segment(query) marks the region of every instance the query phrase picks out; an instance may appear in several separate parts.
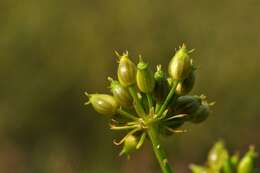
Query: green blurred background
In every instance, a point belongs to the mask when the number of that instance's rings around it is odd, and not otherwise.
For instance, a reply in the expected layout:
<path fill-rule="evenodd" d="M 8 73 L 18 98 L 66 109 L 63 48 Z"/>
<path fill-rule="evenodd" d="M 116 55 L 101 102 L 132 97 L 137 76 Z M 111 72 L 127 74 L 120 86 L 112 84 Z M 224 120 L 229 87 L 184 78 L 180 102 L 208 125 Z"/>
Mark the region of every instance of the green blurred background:
<path fill-rule="evenodd" d="M 220 138 L 225 140 L 228 148 L 232 151 L 240 150 L 244 152 L 250 144 L 254 144 L 260 152 L 259 117 L 260 87 L 259 75 L 260 71 L 260 0 L 220 0 L 216 1 L 198 0 L 194 1 L 172 0 L 159 1 L 151 0 L 116 0 L 112 1 L 104 0 L 22 0 L 0 0 L 0 173 L 7 173 L 145 173 L 158 173 L 159 169 L 148 142 L 142 151 L 136 152 L 128 162 L 126 158 L 118 157 L 119 148 L 112 145 L 112 139 L 121 136 L 110 131 L 106 119 L 94 112 L 92 108 L 83 105 L 86 100 L 83 91 L 94 92 L 108 92 L 107 76 L 115 77 L 117 64 L 114 50 L 121 52 L 127 49 L 135 61 L 138 54 L 142 54 L 145 60 L 149 62 L 154 66 L 159 63 L 166 67 L 176 48 L 184 42 L 191 48 L 197 49 L 193 54 L 194 61 L 199 67 L 197 74 L 197 80 L 193 93 L 200 94 L 206 94 L 210 100 L 216 101 L 213 114 L 205 123 L 197 126 L 191 126 L 191 131 L 186 134 L 177 134 L 163 141 L 166 147 L 169 158 L 176 171 L 184 173 L 189 172 L 188 164 L 192 162 L 203 163 L 206 158 L 206 154 L 211 145 Z"/>

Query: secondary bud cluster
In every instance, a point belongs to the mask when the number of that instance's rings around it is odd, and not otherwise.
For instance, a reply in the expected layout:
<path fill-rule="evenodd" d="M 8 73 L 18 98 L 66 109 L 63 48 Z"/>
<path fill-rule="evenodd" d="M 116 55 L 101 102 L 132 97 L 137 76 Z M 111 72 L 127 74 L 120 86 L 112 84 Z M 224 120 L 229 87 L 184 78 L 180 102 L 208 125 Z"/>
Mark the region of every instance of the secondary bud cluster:
<path fill-rule="evenodd" d="M 116 81 L 109 76 L 111 95 L 105 94 L 89 94 L 89 101 L 97 112 L 101 114 L 110 116 L 112 120 L 110 125 L 112 130 L 124 130 L 128 132 L 125 137 L 119 142 L 115 142 L 115 144 L 124 144 L 121 154 L 128 154 L 135 149 L 140 148 L 145 138 L 149 136 L 148 131 L 152 127 L 156 129 L 156 133 L 164 135 L 169 135 L 178 132 L 184 132 L 186 129 L 180 129 L 184 123 L 188 122 L 190 123 L 197 124 L 206 120 L 210 113 L 210 107 L 213 103 L 208 103 L 205 96 L 198 96 L 186 95 L 191 91 L 194 86 L 195 80 L 195 68 L 192 60 L 190 56 L 191 51 L 188 50 L 184 44 L 178 49 L 170 62 L 168 67 L 169 77 L 164 71 L 161 65 L 158 65 L 154 72 L 150 67 L 140 56 L 137 65 L 129 58 L 128 52 L 121 54 L 116 53 L 119 58 L 119 62 L 117 72 L 118 79 Z"/>
<path fill-rule="evenodd" d="M 201 166 L 193 164 L 190 167 L 193 173 L 257 173 L 260 171 L 256 167 L 255 163 L 257 155 L 253 146 L 249 147 L 249 149 L 247 153 L 241 158 L 240 158 L 238 153 L 231 155 L 228 152 L 224 145 L 223 141 L 218 141 L 212 148 L 209 152 L 207 161 L 206 165 Z"/>

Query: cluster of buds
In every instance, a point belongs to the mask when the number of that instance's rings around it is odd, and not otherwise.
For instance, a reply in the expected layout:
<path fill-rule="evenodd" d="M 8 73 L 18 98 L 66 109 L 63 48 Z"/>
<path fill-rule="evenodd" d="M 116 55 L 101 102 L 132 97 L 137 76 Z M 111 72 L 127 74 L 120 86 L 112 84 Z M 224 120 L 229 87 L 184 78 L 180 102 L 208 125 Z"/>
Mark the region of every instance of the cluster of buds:
<path fill-rule="evenodd" d="M 205 166 L 201 166 L 193 164 L 190 167 L 193 173 L 260 173 L 260 169 L 255 168 L 255 162 L 257 155 L 253 146 L 250 146 L 249 149 L 242 158 L 239 158 L 239 154 L 238 153 L 231 155 L 230 156 L 228 152 L 224 145 L 223 141 L 219 141 L 213 146 L 208 155 L 208 159 L 206 164 Z"/>
<path fill-rule="evenodd" d="M 196 124 L 200 123 L 206 120 L 210 113 L 210 106 L 214 103 L 208 103 L 205 96 L 196 96 L 188 95 L 194 86 L 196 69 L 190 56 L 192 50 L 188 50 L 183 44 L 176 52 L 169 64 L 168 70 L 169 76 L 164 72 L 161 65 L 158 65 L 154 73 L 150 68 L 149 64 L 143 61 L 140 55 L 138 64 L 133 63 L 129 57 L 128 52 L 126 52 L 121 55 L 116 52 L 116 54 L 119 58 L 119 63 L 117 71 L 117 80 L 110 77 L 107 79 L 110 83 L 111 95 L 107 94 L 86 94 L 90 100 L 86 104 L 91 104 L 98 113 L 105 115 L 110 118 L 110 128 L 113 130 L 119 130 L 126 131 L 126 135 L 119 141 L 113 140 L 116 145 L 124 144 L 120 155 L 124 154 L 128 156 L 133 151 L 139 149 L 142 145 L 146 138 L 153 138 L 153 132 L 164 136 L 168 136 L 174 133 L 187 131 L 180 128 L 184 123 L 188 122 Z M 156 130 L 150 131 L 151 127 Z"/>

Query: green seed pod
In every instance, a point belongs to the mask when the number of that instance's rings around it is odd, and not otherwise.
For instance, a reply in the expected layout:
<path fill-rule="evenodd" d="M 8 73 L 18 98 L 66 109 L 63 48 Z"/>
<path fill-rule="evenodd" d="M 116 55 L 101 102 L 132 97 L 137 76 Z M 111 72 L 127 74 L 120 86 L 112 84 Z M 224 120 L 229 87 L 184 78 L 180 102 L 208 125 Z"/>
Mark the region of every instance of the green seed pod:
<path fill-rule="evenodd" d="M 192 173 L 211 173 L 208 168 L 200 166 L 193 164 L 191 165 L 190 166 L 191 171 L 192 169 Z"/>
<path fill-rule="evenodd" d="M 185 79 L 188 75 L 192 68 L 192 65 L 191 60 L 189 56 L 189 52 L 184 44 L 183 44 L 176 53 L 172 59 L 169 64 L 169 73 L 173 80 L 181 81 Z"/>
<path fill-rule="evenodd" d="M 120 105 L 124 107 L 128 107 L 131 106 L 133 101 L 131 96 L 126 88 L 124 88 L 118 81 L 111 79 L 113 78 L 108 77 L 108 80 L 112 83 L 110 84 L 111 92 L 112 92 L 114 97 L 119 104 Z"/>
<path fill-rule="evenodd" d="M 185 78 L 182 82 L 178 83 L 177 88 L 176 86 L 176 91 L 175 91 L 177 95 L 185 95 L 189 93 L 192 89 L 194 85 L 195 81 L 195 75 L 194 71 L 191 71 L 187 77 L 188 78 Z"/>
<path fill-rule="evenodd" d="M 89 102 L 86 104 L 91 103 L 94 109 L 99 113 L 105 115 L 113 115 L 115 114 L 118 107 L 118 105 L 114 97 L 111 96 L 106 94 L 92 94 L 88 95 L 87 93 L 87 95 L 89 98 Z"/>
<path fill-rule="evenodd" d="M 239 161 L 239 155 L 237 152 L 236 154 L 232 155 L 230 159 L 231 163 L 234 168 L 237 168 Z"/>
<path fill-rule="evenodd" d="M 128 53 L 124 53 L 120 58 L 118 69 L 118 71 L 117 73 L 119 81 L 122 86 L 127 87 L 135 83 L 136 81 L 136 67 L 134 63 L 128 58 Z"/>
<path fill-rule="evenodd" d="M 173 106 L 175 107 L 173 108 L 174 114 L 189 114 L 191 115 L 198 110 L 201 104 L 201 98 L 198 96 L 190 96 L 186 95 L 188 96 L 181 96 L 177 98 L 175 104 Z M 191 118 L 191 117 L 192 116 L 188 117 Z"/>
<path fill-rule="evenodd" d="M 136 79 L 137 85 L 141 92 L 146 93 L 151 93 L 153 90 L 155 86 L 155 81 L 153 75 L 153 74 L 149 68 L 149 65 L 147 63 L 143 62 L 142 58 L 140 56 L 139 64 L 138 62 L 137 68 L 137 72 Z"/>
<path fill-rule="evenodd" d="M 255 160 L 257 155 L 253 146 L 251 146 L 249 150 L 241 160 L 238 166 L 238 173 L 253 173 L 254 168 L 255 164 Z"/>
<path fill-rule="evenodd" d="M 230 158 L 229 158 L 225 160 L 222 167 L 221 172 L 226 173 L 235 173 L 235 166 L 234 168 L 231 162 Z"/>
<path fill-rule="evenodd" d="M 193 112 L 193 115 L 192 122 L 197 124 L 202 122 L 206 120 L 208 117 L 210 113 L 209 104 L 205 101 L 203 101 L 202 104 L 194 114 Z"/>
<path fill-rule="evenodd" d="M 136 150 L 137 143 L 138 143 L 137 139 L 134 135 L 131 135 L 127 136 L 124 142 L 124 145 L 122 151 L 120 152 L 120 156 L 124 154 L 127 155 L 128 155 L 135 150 Z"/>
<path fill-rule="evenodd" d="M 228 153 L 224 145 L 223 141 L 220 141 L 216 143 L 209 152 L 208 157 L 208 164 L 211 170 L 213 170 L 219 172 L 220 170 L 223 166 L 225 162 L 228 158 Z"/>
<path fill-rule="evenodd" d="M 169 87 L 168 82 L 163 71 L 162 72 L 162 67 L 163 66 L 159 65 L 157 66 L 157 70 L 154 75 L 155 82 L 154 95 L 155 98 L 157 102 L 162 102 L 166 97 L 169 91 Z"/>

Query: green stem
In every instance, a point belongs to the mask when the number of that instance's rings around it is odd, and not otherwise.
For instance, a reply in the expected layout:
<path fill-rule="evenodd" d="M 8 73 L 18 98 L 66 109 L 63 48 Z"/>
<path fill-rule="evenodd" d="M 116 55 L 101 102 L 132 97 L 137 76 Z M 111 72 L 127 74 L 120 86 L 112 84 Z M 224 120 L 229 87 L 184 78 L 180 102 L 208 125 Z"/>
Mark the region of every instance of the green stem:
<path fill-rule="evenodd" d="M 158 135 L 154 126 L 150 126 L 147 131 L 151 141 L 153 149 L 160 166 L 163 173 L 172 173 L 171 167 L 170 166 L 166 157 L 165 151 L 164 150 L 160 143 L 158 136 Z"/>
<path fill-rule="evenodd" d="M 127 118 L 134 120 L 138 120 L 139 119 L 130 113 L 120 108 L 117 110 L 118 114 L 119 114 Z"/>
<path fill-rule="evenodd" d="M 132 85 L 128 87 L 130 93 L 134 101 L 136 111 L 138 114 L 139 115 L 142 117 L 145 117 L 145 112 L 138 97 L 137 92 L 134 86 L 135 85 Z"/>
<path fill-rule="evenodd" d="M 160 108 L 158 112 L 157 117 L 160 117 L 167 107 L 173 96 L 175 92 L 178 82 L 179 81 L 174 81 L 172 85 L 172 87 L 163 104 Z"/>
<path fill-rule="evenodd" d="M 148 102 L 149 108 L 150 110 L 153 106 L 153 99 L 150 93 L 145 94 L 147 95 Z"/>

